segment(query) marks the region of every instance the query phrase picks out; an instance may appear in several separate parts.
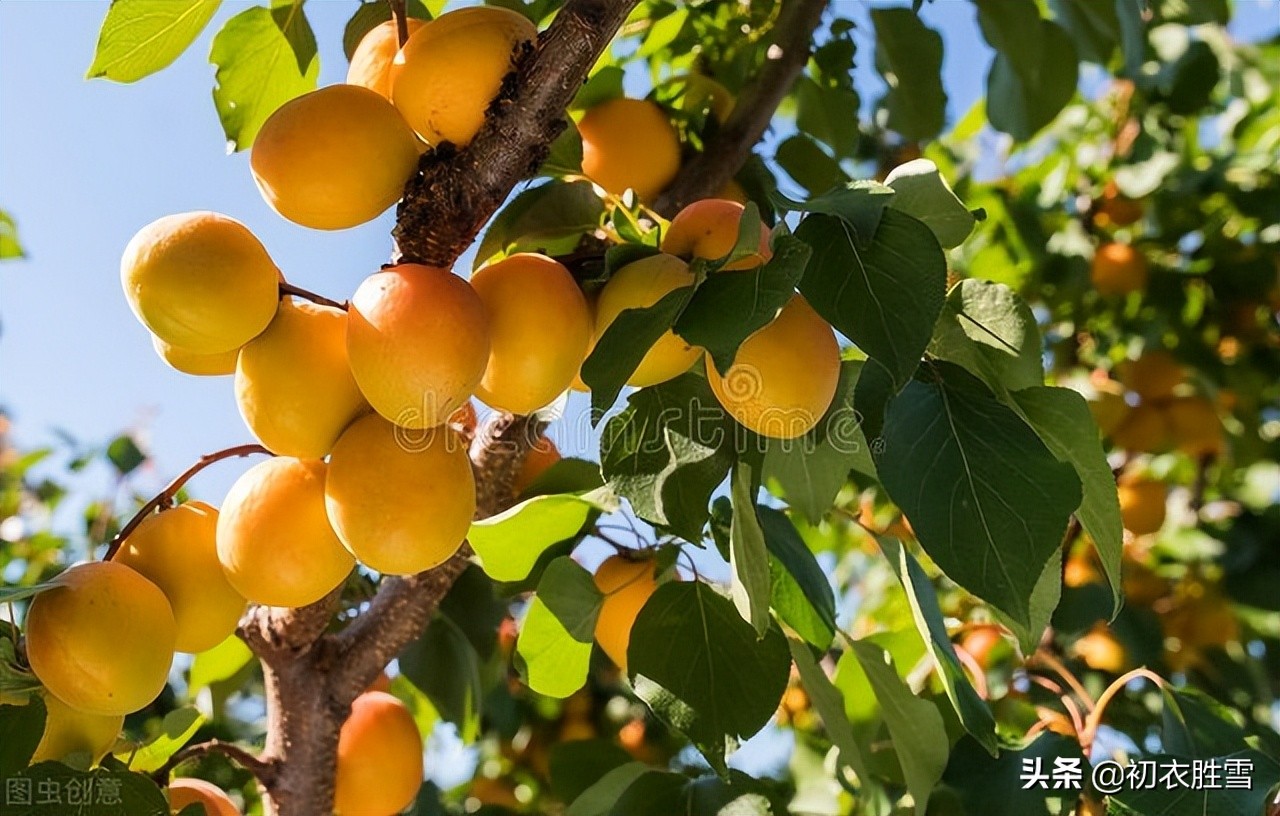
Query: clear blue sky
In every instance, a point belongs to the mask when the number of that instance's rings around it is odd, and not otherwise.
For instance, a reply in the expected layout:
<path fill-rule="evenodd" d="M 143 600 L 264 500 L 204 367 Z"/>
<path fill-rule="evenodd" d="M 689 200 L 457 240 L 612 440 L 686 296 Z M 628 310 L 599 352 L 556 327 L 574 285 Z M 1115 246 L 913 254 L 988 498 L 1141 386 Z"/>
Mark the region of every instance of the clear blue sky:
<path fill-rule="evenodd" d="M 141 488 L 171 476 L 205 452 L 249 440 L 235 407 L 230 378 L 192 378 L 169 369 L 154 355 L 147 333 L 127 309 L 117 277 L 120 252 L 137 229 L 162 214 L 195 209 L 221 210 L 245 222 L 262 240 L 292 282 L 342 300 L 388 256 L 390 214 L 360 228 L 334 233 L 307 230 L 285 221 L 265 206 L 252 183 L 245 154 L 228 155 L 210 96 L 213 70 L 206 59 L 213 31 L 248 4 L 228 1 L 196 44 L 171 67 L 132 86 L 83 79 L 107 3 L 8 1 L 0 6 L 0 206 L 16 216 L 29 259 L 0 266 L 0 403 L 14 416 L 17 439 L 24 444 L 45 443 L 56 426 L 92 442 L 125 428 L 142 428 L 157 465 Z M 989 53 L 980 47 L 972 4 L 958 0 L 937 0 L 923 14 L 947 41 L 945 72 L 953 118 L 980 96 Z M 356 5 L 355 0 L 312 0 L 306 8 L 320 43 L 321 84 L 342 81 L 346 65 L 340 46 L 340 30 Z M 1237 33 L 1251 39 L 1275 30 L 1280 18 L 1280 0 L 1238 0 L 1241 18 Z M 874 43 L 869 25 L 857 30 L 859 85 L 866 103 L 883 91 L 873 65 Z M 204 473 L 192 490 L 216 501 L 242 467 L 229 462 Z M 866 3 L 838 0 L 841 13 L 866 21 Z M 581 454 L 580 443 L 561 445 Z"/>

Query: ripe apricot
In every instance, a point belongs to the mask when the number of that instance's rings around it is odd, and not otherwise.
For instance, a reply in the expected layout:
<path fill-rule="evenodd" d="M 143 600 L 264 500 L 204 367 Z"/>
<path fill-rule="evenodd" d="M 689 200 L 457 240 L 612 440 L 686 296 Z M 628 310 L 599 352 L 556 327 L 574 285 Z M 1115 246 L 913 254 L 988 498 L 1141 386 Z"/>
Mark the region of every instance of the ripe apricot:
<path fill-rule="evenodd" d="M 674 290 L 694 284 L 695 279 L 685 262 L 669 254 L 657 254 L 633 262 L 619 269 L 608 281 L 600 292 L 595 315 L 597 338 L 602 335 L 623 310 L 650 307 Z M 669 380 L 688 370 L 703 352 L 701 347 L 691 345 L 669 329 L 653 345 L 627 381 L 632 386 L 645 387 Z"/>
<path fill-rule="evenodd" d="M 736 244 L 745 207 L 738 202 L 722 199 L 703 199 L 687 206 L 675 216 L 662 240 L 662 251 L 677 256 L 718 260 L 728 255 Z M 745 257 L 724 266 L 725 270 L 741 270 L 755 268 L 770 259 L 769 230 L 762 220 L 759 224 L 760 237 L 758 253 Z"/>
<path fill-rule="evenodd" d="M 1158 349 L 1145 352 L 1135 360 L 1126 360 L 1120 367 L 1120 379 L 1129 388 L 1145 400 L 1157 400 L 1169 397 L 1184 382 L 1186 375 L 1185 370 L 1168 351 Z"/>
<path fill-rule="evenodd" d="M 239 809 L 225 791 L 202 779 L 186 777 L 175 779 L 170 782 L 167 791 L 171 813 L 176 814 L 188 806 L 197 804 L 203 807 L 205 816 L 241 816 Z"/>
<path fill-rule="evenodd" d="M 1105 244 L 1098 248 L 1091 266 L 1091 279 L 1095 289 L 1104 296 L 1121 296 L 1144 290 L 1149 279 L 1149 270 L 1145 258 L 1130 245 L 1116 242 Z"/>
<path fill-rule="evenodd" d="M 1160 481 L 1140 476 L 1120 478 L 1118 485 L 1118 491 L 1121 514 L 1125 529 L 1136 535 L 1147 535 L 1159 531 L 1165 521 L 1168 486 Z"/>
<path fill-rule="evenodd" d="M 328 516 L 342 543 L 365 565 L 384 574 L 401 575 L 417 573 L 443 563 L 459 549 L 470 528 L 476 505 L 475 487 L 466 446 L 457 433 L 447 426 L 411 432 L 372 414 L 357 420 L 342 434 L 331 455 L 324 495 Z"/>
<path fill-rule="evenodd" d="M 370 276 L 359 287 L 349 305 L 347 343 L 351 369 L 359 388 L 378 414 L 404 428 L 421 429 L 443 424 L 472 394 L 485 372 L 490 349 L 488 320 L 483 302 L 468 283 L 446 270 L 415 264 L 402 264 Z"/>
<path fill-rule="evenodd" d="M 1073 653 L 1092 669 L 1113 674 L 1121 674 L 1129 665 L 1128 652 L 1116 637 L 1104 623 L 1099 622 L 1088 632 L 1075 641 L 1072 647 Z"/>
<path fill-rule="evenodd" d="M 632 188 L 641 200 L 652 200 L 673 181 L 679 170 L 681 157 L 678 135 L 662 108 L 651 101 L 619 98 L 607 101 L 593 107 L 586 112 L 578 124 L 583 146 L 583 173 L 609 193 L 620 195 Z"/>
<path fill-rule="evenodd" d="M 518 47 L 537 39 L 536 27 L 520 13 L 495 6 L 475 6 L 448 12 L 418 29 L 403 46 L 392 67 L 392 100 L 414 131 L 432 146 L 448 141 L 459 146 L 467 145 L 483 125 L 486 111 L 500 91 L 504 79 L 514 68 Z"/>
<path fill-rule="evenodd" d="M 1206 397 L 1196 395 L 1171 399 L 1165 409 L 1171 431 L 1172 443 L 1182 452 L 1194 457 L 1215 456 L 1221 454 L 1226 446 L 1222 423 L 1214 406 Z"/>
<path fill-rule="evenodd" d="M 114 560 L 135 570 L 158 586 L 169 601 L 176 623 L 176 650 L 195 654 L 211 648 L 233 634 L 246 605 L 245 599 L 231 586 L 224 574 L 218 558 L 216 539 L 218 511 L 204 502 L 188 501 L 175 508 L 148 516 L 126 539 Z"/>
<path fill-rule="evenodd" d="M 195 354 L 167 343 L 157 336 L 152 335 L 153 347 L 159 356 L 171 367 L 183 373 L 199 376 L 218 376 L 234 374 L 239 348 L 213 354 Z"/>
<path fill-rule="evenodd" d="M 341 729 L 338 743 L 334 809 L 337 816 L 385 816 L 398 813 L 412 803 L 423 781 L 423 743 L 413 716 L 406 706 L 392 695 L 377 690 L 362 693 L 352 704 L 351 712 Z"/>
<path fill-rule="evenodd" d="M 1100 227 L 1106 228 L 1112 226 L 1123 227 L 1132 225 L 1142 218 L 1144 208 L 1141 202 L 1127 197 L 1120 193 L 1118 187 L 1114 181 L 1108 181 L 1101 196 L 1096 205 L 1094 213 L 1094 222 Z"/>
<path fill-rule="evenodd" d="M 1110 437 L 1129 415 L 1130 407 L 1125 398 L 1123 386 L 1113 381 L 1107 380 L 1098 385 L 1095 397 L 1087 402 L 1090 411 L 1103 436 Z"/>
<path fill-rule="evenodd" d="M 362 38 L 351 56 L 346 80 L 348 84 L 364 86 L 390 101 L 392 97 L 392 77 L 393 63 L 400 50 L 400 45 L 397 25 L 394 20 L 388 20 L 370 29 Z M 426 24 L 421 20 L 409 17 L 406 21 L 410 36 Z"/>
<path fill-rule="evenodd" d="M 680 89 L 677 105 L 680 109 L 691 113 L 705 111 L 711 113 L 723 124 L 729 117 L 735 104 L 735 99 L 725 86 L 713 78 L 701 73 L 692 73 L 675 77 L 669 81 Z"/>
<path fill-rule="evenodd" d="M 252 466 L 232 485 L 223 504 L 216 531 L 218 557 L 231 585 L 248 600 L 269 606 L 298 607 L 318 601 L 343 582 L 354 566 L 354 560 L 330 525 L 324 506 L 324 486 L 327 468 L 323 461 L 276 457 Z"/>
<path fill-rule="evenodd" d="M 840 361 L 839 347 L 832 329 L 812 308 L 801 295 L 796 293 L 771 323 L 754 333 L 742 343 L 729 370 L 722 377 L 709 355 L 706 359 L 707 376 L 712 391 L 726 411 L 745 427 L 765 436 L 785 439 L 798 437 L 812 429 L 826 412 L 834 397 L 839 377 Z"/>
<path fill-rule="evenodd" d="M 190 212 L 163 217 L 142 228 L 128 243 L 121 260 L 121 279 L 129 305 L 141 322 L 164 342 L 193 354 L 216 354 L 237 349 L 265 329 L 277 310 L 279 271 L 259 240 L 240 221 L 212 212 Z"/>
<path fill-rule="evenodd" d="M 31 668 L 49 692 L 71 707 L 89 714 L 116 716 L 132 713 L 151 703 L 165 687 L 175 647 L 176 626 L 172 610 L 162 590 L 139 573 L 120 563 L 102 561 L 73 566 L 58 577 L 58 586 L 36 595 L 29 607 L 26 622 L 27 651 Z"/>
<path fill-rule="evenodd" d="M 585 356 L 591 337 L 591 319 L 585 298 L 570 272 L 560 263 L 543 255 L 520 253 L 484 267 L 472 275 L 471 284 L 487 310 L 491 352 L 476 395 L 491 407 L 517 414 L 528 414 L 548 404 L 568 388 Z M 554 330 L 549 330 L 548 317 L 554 316 Z"/>
<path fill-rule="evenodd" d="M 269 327 L 241 350 L 236 368 L 235 391 L 240 413 L 255 436 L 273 453 L 311 459 L 327 456 L 343 429 L 368 407 L 350 370 L 346 341 L 348 318 L 344 310 L 303 301 L 293 302 L 285 300 Z"/>
<path fill-rule="evenodd" d="M 30 761 L 32 765 L 40 762 L 61 760 L 73 754 L 88 754 L 91 765 L 96 765 L 112 748 L 123 727 L 124 715 L 98 715 L 78 711 L 60 700 L 52 694 L 44 694 L 46 717 L 43 735 Z"/>
<path fill-rule="evenodd" d="M 517 495 L 524 493 L 541 475 L 562 458 L 561 454 L 554 443 L 548 438 L 543 436 L 529 450 L 519 470 L 513 480 L 513 492 Z"/>
<path fill-rule="evenodd" d="M 998 626 L 991 624 L 985 624 L 969 629 L 962 638 L 959 644 L 977 663 L 982 669 L 990 669 L 1003 659 L 1012 655 L 1012 648 L 1004 639 Z"/>
<path fill-rule="evenodd" d="M 402 197 L 403 186 L 418 164 L 419 150 L 413 133 L 391 103 L 373 91 L 357 85 L 339 84 L 315 90 L 287 102 L 268 117 L 252 144 L 250 164 L 257 186 L 270 207 L 288 220 L 315 229 L 333 230 L 353 227 L 373 219 Z"/>
<path fill-rule="evenodd" d="M 595 627 L 595 639 L 608 656 L 625 672 L 631 629 L 639 612 L 657 588 L 655 577 L 655 562 L 651 560 L 634 560 L 616 554 L 605 560 L 596 571 L 593 582 L 604 597 Z"/>
<path fill-rule="evenodd" d="M 1118 448 L 1134 452 L 1160 453 L 1168 446 L 1171 431 L 1166 413 L 1157 405 L 1150 403 L 1142 403 L 1130 410 L 1111 435 L 1114 445 Z"/>

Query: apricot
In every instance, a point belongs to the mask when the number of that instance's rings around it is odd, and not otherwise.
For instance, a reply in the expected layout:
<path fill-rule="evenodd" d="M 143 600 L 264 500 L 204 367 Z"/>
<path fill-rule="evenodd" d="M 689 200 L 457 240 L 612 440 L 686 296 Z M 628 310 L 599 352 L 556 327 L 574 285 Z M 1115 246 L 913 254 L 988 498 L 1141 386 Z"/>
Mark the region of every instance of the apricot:
<path fill-rule="evenodd" d="M 351 372 L 346 345 L 348 318 L 344 310 L 303 301 L 293 302 L 285 300 L 269 327 L 241 350 L 236 368 L 235 389 L 239 412 L 254 435 L 273 453 L 309 459 L 326 457 L 343 429 L 368 408 Z"/>
<path fill-rule="evenodd" d="M 344 546 L 369 568 L 385 574 L 408 575 L 435 567 L 456 553 L 469 531 L 476 507 L 475 485 L 465 444 L 457 433 L 447 426 L 414 432 L 393 425 L 379 416 L 370 414 L 356 421 L 345 431 L 332 451 L 325 488 L 325 502 L 329 518 Z"/>
<path fill-rule="evenodd" d="M 595 639 L 608 656 L 625 672 L 631 629 L 641 609 L 656 590 L 655 562 L 651 560 L 634 560 L 619 554 L 606 559 L 599 567 L 594 576 L 594 584 L 604 596 L 595 627 Z"/>
<path fill-rule="evenodd" d="M 562 264 L 543 255 L 520 253 L 480 269 L 472 276 L 471 284 L 487 310 L 491 350 L 485 372 L 476 392 L 478 397 L 492 407 L 515 414 L 529 414 L 551 402 L 569 387 L 586 355 L 593 325 L 584 295 L 571 274 Z M 554 316 L 554 330 L 548 331 L 547 317 Z"/>
<path fill-rule="evenodd" d="M 324 490 L 327 467 L 323 461 L 276 457 L 253 466 L 236 481 L 227 494 L 217 525 L 217 555 L 231 585 L 248 600 L 269 606 L 298 607 L 318 601 L 343 582 L 356 563 L 330 525 L 325 509 Z"/>
<path fill-rule="evenodd" d="M 513 492 L 517 495 L 524 493 L 536 480 L 552 466 L 561 460 L 562 456 L 554 443 L 548 438 L 543 436 L 529 450 L 520 468 L 513 479 Z"/>
<path fill-rule="evenodd" d="M 735 99 L 725 86 L 711 77 L 698 73 L 692 73 L 673 78 L 671 82 L 681 88 L 677 103 L 681 110 L 692 112 L 708 111 L 722 124 L 728 119 L 735 105 Z"/>
<path fill-rule="evenodd" d="M 1136 535 L 1145 535 L 1154 533 L 1160 530 L 1165 521 L 1168 486 L 1160 481 L 1140 476 L 1121 477 L 1118 483 L 1118 491 L 1121 515 L 1125 529 Z"/>
<path fill-rule="evenodd" d="M 1157 400 L 1169 397 L 1185 381 L 1186 371 L 1169 352 L 1157 349 L 1145 352 L 1135 360 L 1126 360 L 1120 367 L 1120 379 L 1129 388 L 1145 400 Z"/>
<path fill-rule="evenodd" d="M 190 805 L 201 805 L 206 816 L 241 816 L 240 810 L 225 792 L 211 783 L 197 778 L 184 777 L 172 780 L 169 785 L 167 791 L 171 813 L 177 814 Z"/>
<path fill-rule="evenodd" d="M 1121 296 L 1145 290 L 1149 276 L 1149 270 L 1145 258 L 1134 247 L 1122 243 L 1114 242 L 1105 244 L 1098 248 L 1091 266 L 1091 279 L 1095 289 L 1104 296 Z"/>
<path fill-rule="evenodd" d="M 738 241 L 741 222 L 745 208 L 741 203 L 723 199 L 703 199 L 687 206 L 675 216 L 662 240 L 662 251 L 673 255 L 714 260 L 722 259 L 731 252 Z M 770 233 L 766 225 L 759 221 L 760 238 L 757 253 L 733 262 L 722 268 L 729 271 L 749 269 L 759 266 L 771 257 L 769 242 Z"/>
<path fill-rule="evenodd" d="M 1130 410 L 1111 434 L 1112 441 L 1117 448 L 1134 452 L 1160 453 L 1168 446 L 1171 432 L 1167 416 L 1158 405 L 1150 403 L 1142 403 Z"/>
<path fill-rule="evenodd" d="M 1168 403 L 1165 409 L 1169 424 L 1173 443 L 1181 452 L 1193 457 L 1217 456 L 1224 452 L 1225 444 L 1223 427 L 1214 404 L 1202 395 L 1175 398 Z"/>
<path fill-rule="evenodd" d="M 504 79 L 514 68 L 519 47 L 537 39 L 536 27 L 519 12 L 492 6 L 475 6 L 448 12 L 418 29 L 404 45 L 392 66 L 392 100 L 414 131 L 432 146 L 448 141 L 459 146 L 467 145 L 483 125 L 486 111 L 500 91 Z"/>
<path fill-rule="evenodd" d="M 423 781 L 423 742 L 411 712 L 401 701 L 388 693 L 369 690 L 356 698 L 351 707 L 351 712 L 341 729 L 338 743 L 334 807 L 336 816 L 387 816 L 398 813 L 412 803 Z"/>
<path fill-rule="evenodd" d="M 351 56 L 346 80 L 348 84 L 364 86 L 390 101 L 392 97 L 392 78 L 393 62 L 400 50 L 398 29 L 395 20 L 388 20 L 372 28 L 364 35 Z M 424 21 L 409 17 L 406 21 L 410 36 L 424 25 Z"/>
<path fill-rule="evenodd" d="M 1106 625 L 1099 622 L 1088 632 L 1075 641 L 1072 647 L 1073 652 L 1088 666 L 1095 670 L 1119 675 L 1129 666 L 1128 652 Z"/>
<path fill-rule="evenodd" d="M 216 539 L 218 511 L 204 502 L 188 501 L 175 508 L 148 516 L 125 540 L 114 560 L 135 570 L 159 587 L 169 601 L 176 623 L 176 650 L 189 653 L 198 653 L 217 645 L 233 634 L 246 605 L 245 599 L 234 589 L 225 576 L 218 558 Z"/>
<path fill-rule="evenodd" d="M 78 711 L 60 700 L 52 694 L 45 694 L 44 699 L 46 714 L 44 732 L 30 761 L 32 765 L 40 762 L 61 760 L 73 754 L 84 754 L 89 756 L 91 765 L 96 765 L 113 747 L 124 725 L 124 715 L 97 715 Z"/>
<path fill-rule="evenodd" d="M 1087 402 L 1090 411 L 1103 436 L 1110 437 L 1124 421 L 1131 409 L 1125 398 L 1124 390 L 1119 384 L 1109 380 L 1098 386 L 1095 397 Z"/>
<path fill-rule="evenodd" d="M 259 240 L 241 222 L 214 212 L 190 212 L 163 217 L 142 228 L 128 243 L 121 260 L 121 277 L 127 300 L 136 317 L 162 341 L 192 354 L 216 354 L 237 349 L 265 329 L 277 310 L 279 271 Z"/>
<path fill-rule="evenodd" d="M 583 149 L 582 167 L 584 174 L 611 194 L 620 195 L 631 188 L 641 200 L 652 200 L 673 181 L 680 168 L 681 150 L 678 135 L 662 108 L 651 101 L 619 98 L 607 101 L 589 109 L 578 123 Z"/>
<path fill-rule="evenodd" d="M 168 599 L 156 585 L 124 564 L 102 561 L 72 566 L 58 577 L 58 585 L 35 596 L 29 607 L 26 622 L 27 652 L 30 666 L 50 694 L 80 712 L 105 716 L 130 714 L 150 704 L 164 689 L 175 648 L 176 624 Z"/>
<path fill-rule="evenodd" d="M 959 642 L 960 647 L 970 655 L 981 668 L 989 670 L 1003 659 L 1012 655 L 1012 648 L 1004 639 L 998 626 L 991 624 L 983 624 L 968 630 Z"/>
<path fill-rule="evenodd" d="M 443 424 L 469 398 L 484 375 L 490 352 L 488 319 L 483 301 L 466 281 L 443 269 L 415 264 L 401 264 L 368 277 L 357 289 L 348 312 L 347 346 L 352 373 L 363 395 L 380 415 L 404 428 L 421 429 Z"/>
<path fill-rule="evenodd" d="M 404 185 L 415 170 L 419 156 L 418 143 L 409 127 L 391 103 L 375 92 L 358 85 L 336 84 L 294 98 L 277 109 L 265 122 L 254 140 L 249 161 L 256 184 L 269 206 L 291 222 L 316 229 L 331 230 L 350 228 L 374 219 L 401 198 Z"/>
<path fill-rule="evenodd" d="M 1094 222 L 1100 227 L 1106 228 L 1111 226 L 1124 227 L 1132 225 L 1143 217 L 1144 208 L 1141 202 L 1127 197 L 1120 193 L 1118 187 L 1114 181 L 1108 181 L 1101 196 L 1096 205 L 1094 213 Z"/>
<path fill-rule="evenodd" d="M 772 322 L 754 333 L 742 343 L 729 370 L 722 377 L 709 355 L 706 359 L 707 378 L 713 392 L 726 411 L 744 426 L 764 436 L 785 439 L 801 436 L 814 427 L 831 405 L 839 378 L 840 354 L 834 332 L 801 295 L 795 294 Z"/>
<path fill-rule="evenodd" d="M 602 335 L 623 310 L 649 307 L 674 290 L 695 284 L 695 278 L 684 261 L 669 254 L 657 254 L 633 262 L 619 269 L 608 281 L 600 292 L 595 313 L 597 338 Z M 703 352 L 701 347 L 691 345 L 669 329 L 655 342 L 627 381 L 632 386 L 645 387 L 669 380 L 688 370 Z"/>
<path fill-rule="evenodd" d="M 183 373 L 198 376 L 218 376 L 234 374 L 239 348 L 213 354 L 196 354 L 167 343 L 157 336 L 152 335 L 153 347 L 159 356 L 171 367 Z"/>

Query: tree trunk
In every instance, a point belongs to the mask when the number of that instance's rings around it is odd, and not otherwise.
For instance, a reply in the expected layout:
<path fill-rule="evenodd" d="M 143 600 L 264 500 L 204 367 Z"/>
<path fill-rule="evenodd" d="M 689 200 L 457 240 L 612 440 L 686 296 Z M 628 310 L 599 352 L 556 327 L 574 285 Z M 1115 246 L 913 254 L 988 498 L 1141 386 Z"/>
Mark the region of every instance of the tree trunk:
<path fill-rule="evenodd" d="M 268 719 L 268 733 L 265 754 L 275 760 L 276 774 L 262 787 L 265 816 L 326 816 L 333 812 L 335 776 L 338 740 L 343 714 L 334 710 L 326 689 L 326 673 L 317 665 L 313 653 L 274 667 L 264 665 Z"/>

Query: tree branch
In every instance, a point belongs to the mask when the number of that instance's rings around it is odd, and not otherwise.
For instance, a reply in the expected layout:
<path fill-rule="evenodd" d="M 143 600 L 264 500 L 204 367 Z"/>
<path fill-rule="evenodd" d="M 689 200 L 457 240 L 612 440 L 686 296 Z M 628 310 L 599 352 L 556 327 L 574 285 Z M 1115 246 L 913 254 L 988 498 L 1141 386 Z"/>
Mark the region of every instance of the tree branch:
<path fill-rule="evenodd" d="M 766 52 L 766 61 L 753 81 L 743 90 L 727 120 L 701 153 L 685 165 L 673 183 L 654 204 L 654 210 L 671 217 L 689 203 L 717 193 L 740 170 L 763 135 L 780 104 L 803 69 L 810 55 L 813 35 L 827 6 L 827 0 L 785 0 L 773 30 L 772 43 Z"/>
<path fill-rule="evenodd" d="M 214 753 L 222 754 L 244 769 L 252 773 L 262 785 L 270 785 L 278 772 L 278 765 L 274 761 L 257 757 L 248 751 L 234 744 L 214 739 L 206 742 L 190 745 L 173 754 L 165 764 L 151 775 L 158 784 L 167 785 L 169 775 L 173 770 L 184 762 Z"/>
<path fill-rule="evenodd" d="M 325 631 L 339 603 L 343 587 L 339 585 L 321 600 L 307 606 L 296 608 L 268 607 L 255 604 L 243 615 L 236 632 L 256 656 L 269 665 L 278 665 L 281 660 L 291 658 L 310 649 Z"/>

